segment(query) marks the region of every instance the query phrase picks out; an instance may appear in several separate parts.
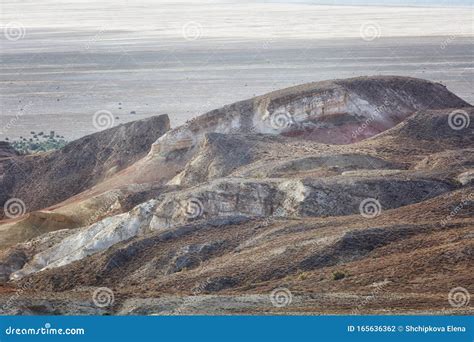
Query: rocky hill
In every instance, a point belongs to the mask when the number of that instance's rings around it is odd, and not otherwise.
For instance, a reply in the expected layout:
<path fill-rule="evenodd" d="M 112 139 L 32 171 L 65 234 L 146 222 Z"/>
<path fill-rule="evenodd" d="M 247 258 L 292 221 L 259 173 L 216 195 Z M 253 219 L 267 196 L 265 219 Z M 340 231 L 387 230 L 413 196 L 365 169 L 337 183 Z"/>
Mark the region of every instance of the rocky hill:
<path fill-rule="evenodd" d="M 0 256 L 0 302 L 16 289 L 25 289 L 17 304 L 5 311 L 22 314 L 41 313 L 149 314 L 290 313 L 433 313 L 443 310 L 462 314 L 473 312 L 466 306 L 451 306 L 446 299 L 451 289 L 461 287 L 473 293 L 473 275 L 468 270 L 474 256 L 473 189 L 474 138 L 471 124 L 474 108 L 441 85 L 422 80 L 398 77 L 367 77 L 323 82 L 289 88 L 217 109 L 168 132 L 167 119 L 156 119 L 153 130 L 150 124 L 134 123 L 133 133 L 121 134 L 132 139 L 145 134 L 148 147 L 134 145 L 133 159 L 125 152 L 133 141 L 111 139 L 113 152 L 92 169 L 93 179 L 79 187 L 65 188 L 70 194 L 54 201 L 55 205 L 0 224 L 1 247 Z M 99 306 L 94 295 L 104 289 L 110 302 Z M 18 189 L 28 188 L 27 183 L 15 183 Z M 50 186 L 44 186 L 42 196 L 47 196 Z M 99 147 L 93 149 L 98 154 L 104 153 Z"/>
<path fill-rule="evenodd" d="M 61 149 L 53 152 L 24 156 L 15 156 L 3 161 L 3 170 L 0 185 L 4 191 L 0 199 L 0 203 L 4 203 L 10 198 L 21 198 L 25 204 L 27 211 L 33 211 L 51 206 L 85 190 L 100 182 L 132 164 L 144 156 L 149 151 L 151 144 L 169 129 L 169 117 L 163 115 L 121 125 L 85 137 L 72 142 Z M 2 207 L 0 211 L 0 218 L 4 216 Z"/>
<path fill-rule="evenodd" d="M 15 156 L 19 155 L 18 154 L 10 145 L 8 142 L 0 141 L 0 159 L 9 158 Z"/>

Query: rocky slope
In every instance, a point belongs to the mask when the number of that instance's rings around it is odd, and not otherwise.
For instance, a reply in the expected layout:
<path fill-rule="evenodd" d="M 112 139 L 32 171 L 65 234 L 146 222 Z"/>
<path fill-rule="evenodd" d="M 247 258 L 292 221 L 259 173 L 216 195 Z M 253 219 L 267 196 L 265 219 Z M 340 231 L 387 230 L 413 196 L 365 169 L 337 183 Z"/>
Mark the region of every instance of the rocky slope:
<path fill-rule="evenodd" d="M 15 150 L 8 142 L 0 141 L 0 159 L 8 158 L 13 157 L 18 155 L 18 154 Z"/>
<path fill-rule="evenodd" d="M 33 213 L 17 222 L 0 225 L 3 249 L 0 253 L 0 302 L 5 301 L 17 289 L 22 289 L 22 297 L 5 311 L 16 313 L 105 313 L 140 314 L 233 313 L 328 313 L 361 311 L 373 313 L 396 312 L 435 312 L 442 309 L 454 313 L 467 313 L 470 308 L 450 306 L 446 297 L 452 288 L 463 287 L 472 293 L 473 276 L 467 271 L 474 255 L 472 193 L 474 138 L 470 123 L 474 115 L 474 108 L 437 84 L 417 79 L 394 77 L 365 77 L 353 79 L 322 82 L 290 88 L 224 107 L 206 114 L 157 138 L 149 152 L 111 175 L 99 176 L 80 193 L 49 209 Z M 105 286 L 114 299 L 106 306 L 98 305 L 91 294 Z M 272 295 L 276 287 L 292 300 L 281 306 Z M 18 231 L 25 232 L 26 222 L 39 231 L 12 237 Z"/>
<path fill-rule="evenodd" d="M 43 233 L 60 229 L 79 227 L 93 222 L 105 216 L 110 212 L 119 212 L 123 209 L 120 201 L 128 191 L 117 189 L 103 196 L 95 196 L 89 189 L 96 184 L 102 182 L 144 157 L 148 152 L 152 143 L 169 129 L 169 119 L 166 114 L 121 125 L 85 137 L 70 143 L 63 148 L 57 151 L 25 156 L 12 155 L 7 158 L 0 159 L 0 218 L 7 219 L 4 224 L 0 224 L 1 239 L 0 248 L 30 239 Z M 142 189 L 134 189 L 130 191 L 139 193 Z M 80 204 L 75 195 L 82 199 Z"/>
<path fill-rule="evenodd" d="M 169 117 L 163 115 L 121 125 L 85 137 L 72 142 L 61 149 L 56 151 L 34 155 L 12 157 L 4 161 L 2 176 L 0 186 L 4 191 L 0 200 L 2 207 L 0 211 L 0 218 L 4 217 L 3 204 L 10 198 L 21 198 L 29 212 L 44 208 L 60 202 L 91 187 L 132 164 L 144 156 L 149 150 L 151 144 L 169 129 Z"/>

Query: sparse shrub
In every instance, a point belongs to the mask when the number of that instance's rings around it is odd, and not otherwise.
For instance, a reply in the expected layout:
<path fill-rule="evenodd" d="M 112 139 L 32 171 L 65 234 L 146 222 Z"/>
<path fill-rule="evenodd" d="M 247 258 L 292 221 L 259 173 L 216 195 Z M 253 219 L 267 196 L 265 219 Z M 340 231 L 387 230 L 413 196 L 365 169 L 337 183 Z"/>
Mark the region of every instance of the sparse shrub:
<path fill-rule="evenodd" d="M 300 278 L 298 279 L 302 281 L 306 280 L 308 276 L 307 273 L 301 273 L 298 278 Z"/>
<path fill-rule="evenodd" d="M 21 154 L 32 154 L 40 152 L 44 152 L 52 150 L 56 150 L 61 148 L 65 146 L 68 142 L 63 137 L 59 138 L 59 134 L 57 137 L 60 139 L 54 139 L 54 131 L 50 131 L 50 135 L 46 135 L 42 132 L 36 134 L 33 130 L 32 132 L 33 138 L 28 139 L 21 136 L 18 140 L 14 140 L 10 142 L 10 145 Z"/>
<path fill-rule="evenodd" d="M 334 272 L 333 273 L 333 280 L 340 280 L 346 277 L 346 274 L 342 271 L 336 271 Z"/>

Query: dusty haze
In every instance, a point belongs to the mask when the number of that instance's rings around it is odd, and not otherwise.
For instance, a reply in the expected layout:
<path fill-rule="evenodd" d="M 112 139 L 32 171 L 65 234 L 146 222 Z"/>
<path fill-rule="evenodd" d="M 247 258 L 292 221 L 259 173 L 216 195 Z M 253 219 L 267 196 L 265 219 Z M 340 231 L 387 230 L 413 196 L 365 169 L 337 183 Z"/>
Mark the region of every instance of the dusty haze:
<path fill-rule="evenodd" d="M 472 85 L 473 74 L 471 10 L 467 7 L 334 6 L 310 4 L 203 1 L 108 1 L 63 1 L 59 7 L 54 1 L 29 2 L 5 0 L 2 4 L 2 21 L 0 83 L 0 140 L 16 138 L 29 132 L 54 130 L 70 139 L 98 131 L 92 124 L 93 114 L 101 109 L 110 111 L 118 124 L 158 114 L 168 113 L 173 127 L 209 110 L 236 101 L 297 84 L 328 79 L 380 74 L 419 77 L 443 83 L 465 100 L 473 102 Z M 19 39 L 7 40 L 8 30 Z"/>

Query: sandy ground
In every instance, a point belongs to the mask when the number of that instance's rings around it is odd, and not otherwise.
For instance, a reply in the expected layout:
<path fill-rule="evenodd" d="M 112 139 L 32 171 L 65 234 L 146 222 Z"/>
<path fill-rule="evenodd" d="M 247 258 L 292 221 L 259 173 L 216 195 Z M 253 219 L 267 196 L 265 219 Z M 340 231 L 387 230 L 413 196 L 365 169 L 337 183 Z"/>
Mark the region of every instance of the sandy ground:
<path fill-rule="evenodd" d="M 2 1 L 0 48 L 0 140 L 26 135 L 31 131 L 55 131 L 71 140 L 96 131 L 92 123 L 92 115 L 101 109 L 112 112 L 115 124 L 163 113 L 170 114 L 172 127 L 219 106 L 297 84 L 314 81 L 363 75 L 388 74 L 417 77 L 443 82 L 454 92 L 469 102 L 474 102 L 472 82 L 474 77 L 472 17 L 468 8 L 458 7 L 329 6 L 316 5 L 317 1 L 302 1 L 297 3 L 275 2 L 210 1 L 180 0 L 168 1 L 142 0 L 62 1 L 59 7 L 55 1 L 27 2 L 16 0 Z"/>
<path fill-rule="evenodd" d="M 10 51 L 3 54 L 0 72 L 0 98 L 2 103 L 0 117 L 0 139 L 17 137 L 33 131 L 55 131 L 71 139 L 95 132 L 92 117 L 98 110 L 108 110 L 114 115 L 116 124 L 168 112 L 173 127 L 211 109 L 256 95 L 297 84 L 321 80 L 375 74 L 412 76 L 440 82 L 470 103 L 474 102 L 473 86 L 474 70 L 472 38 L 425 37 L 421 38 L 385 38 L 367 42 L 360 39 L 315 40 L 225 43 L 197 41 L 180 44 L 156 44 L 108 50 L 106 43 L 80 51 L 81 43 L 77 41 L 70 51 L 41 51 L 34 52 Z M 64 37 L 71 39 L 80 33 L 64 33 Z"/>

